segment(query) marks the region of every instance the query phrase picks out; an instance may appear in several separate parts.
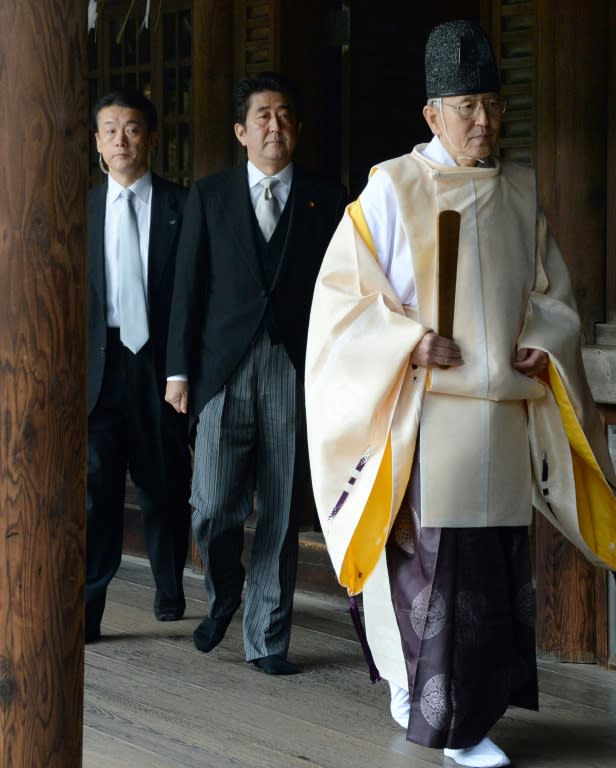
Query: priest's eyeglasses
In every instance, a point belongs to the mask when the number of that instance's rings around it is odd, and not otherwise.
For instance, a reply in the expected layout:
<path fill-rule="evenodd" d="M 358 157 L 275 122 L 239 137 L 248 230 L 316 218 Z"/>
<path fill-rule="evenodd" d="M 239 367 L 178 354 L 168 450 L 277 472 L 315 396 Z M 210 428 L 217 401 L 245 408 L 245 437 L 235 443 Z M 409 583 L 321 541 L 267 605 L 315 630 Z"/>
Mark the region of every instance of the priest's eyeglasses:
<path fill-rule="evenodd" d="M 507 104 L 507 100 L 502 97 L 495 97 L 490 98 L 465 101 L 459 104 L 454 104 L 444 101 L 440 98 L 431 99 L 429 103 L 433 106 L 439 106 L 444 105 L 456 110 L 462 119 L 468 120 L 477 118 L 482 108 L 490 117 L 499 117 L 503 115 L 506 110 Z"/>

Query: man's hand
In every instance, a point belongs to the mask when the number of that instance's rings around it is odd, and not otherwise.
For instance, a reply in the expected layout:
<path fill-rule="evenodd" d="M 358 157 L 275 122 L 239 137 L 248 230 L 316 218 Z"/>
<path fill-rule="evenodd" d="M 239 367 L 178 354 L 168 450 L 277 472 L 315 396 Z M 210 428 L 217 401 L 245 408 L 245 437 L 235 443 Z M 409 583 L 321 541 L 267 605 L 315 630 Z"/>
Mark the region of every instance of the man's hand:
<path fill-rule="evenodd" d="M 171 405 L 178 413 L 186 414 L 188 411 L 188 402 L 189 386 L 187 381 L 177 380 L 167 381 L 165 397 L 165 401 Z"/>
<path fill-rule="evenodd" d="M 464 362 L 461 355 L 460 349 L 456 343 L 449 339 L 438 335 L 432 331 L 428 331 L 422 338 L 413 351 L 410 358 L 412 363 L 418 366 L 429 368 L 436 366 L 445 368 L 462 366 Z"/>
<path fill-rule="evenodd" d="M 548 355 L 541 350 L 525 348 L 520 348 L 517 353 L 515 362 L 513 364 L 514 369 L 528 376 L 540 376 L 546 372 L 548 364 Z"/>

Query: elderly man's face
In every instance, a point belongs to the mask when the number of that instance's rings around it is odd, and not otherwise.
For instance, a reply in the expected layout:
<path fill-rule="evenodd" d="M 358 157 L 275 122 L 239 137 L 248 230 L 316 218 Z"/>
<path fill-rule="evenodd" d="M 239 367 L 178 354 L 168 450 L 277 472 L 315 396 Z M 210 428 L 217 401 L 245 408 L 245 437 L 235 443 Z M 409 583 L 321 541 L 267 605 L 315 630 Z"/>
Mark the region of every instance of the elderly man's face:
<path fill-rule="evenodd" d="M 493 153 L 500 134 L 502 114 L 505 102 L 497 93 L 490 92 L 465 96 L 443 97 L 434 104 L 425 106 L 423 112 L 425 118 L 433 133 L 438 136 L 450 156 L 461 166 L 474 166 L 480 160 L 486 159 Z"/>

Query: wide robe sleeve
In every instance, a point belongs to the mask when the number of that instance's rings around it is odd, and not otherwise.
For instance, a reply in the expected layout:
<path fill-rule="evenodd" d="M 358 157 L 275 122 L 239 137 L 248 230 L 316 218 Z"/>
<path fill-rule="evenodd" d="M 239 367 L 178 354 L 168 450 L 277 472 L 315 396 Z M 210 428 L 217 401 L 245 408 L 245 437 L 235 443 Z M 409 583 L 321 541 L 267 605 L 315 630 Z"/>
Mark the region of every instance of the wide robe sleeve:
<path fill-rule="evenodd" d="M 374 246 L 359 201 L 349 206 L 330 244 L 316 284 L 311 313 L 306 360 L 306 403 L 309 453 L 316 504 L 328 548 L 339 582 L 353 594 L 358 593 L 377 563 L 403 497 L 410 474 L 426 372 L 411 366 L 410 354 L 427 330 L 402 306 L 374 256 Z"/>
<path fill-rule="evenodd" d="M 529 401 L 529 436 L 535 481 L 534 504 L 593 564 L 616 569 L 616 480 L 601 421 L 586 379 L 581 354 L 579 320 L 572 294 L 568 273 L 558 249 L 548 230 L 544 215 L 540 213 L 537 226 L 537 273 L 535 289 L 530 296 L 525 323 L 519 339 L 519 347 L 543 349 L 549 356 L 549 389 L 543 399 Z"/>

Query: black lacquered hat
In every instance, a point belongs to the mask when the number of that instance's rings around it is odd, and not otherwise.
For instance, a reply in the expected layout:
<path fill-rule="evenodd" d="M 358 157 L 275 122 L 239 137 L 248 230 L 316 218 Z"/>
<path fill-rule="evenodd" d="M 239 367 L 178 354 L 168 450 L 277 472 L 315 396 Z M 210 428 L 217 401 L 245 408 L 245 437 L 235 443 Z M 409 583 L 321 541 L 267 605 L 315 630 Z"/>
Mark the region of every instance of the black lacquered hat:
<path fill-rule="evenodd" d="M 426 98 L 472 94 L 500 90 L 500 82 L 495 59 L 489 40 L 478 23 L 468 20 L 456 20 L 443 23 L 432 30 L 428 38 L 425 51 Z"/>

